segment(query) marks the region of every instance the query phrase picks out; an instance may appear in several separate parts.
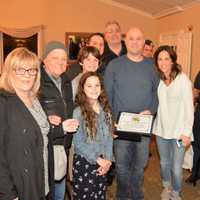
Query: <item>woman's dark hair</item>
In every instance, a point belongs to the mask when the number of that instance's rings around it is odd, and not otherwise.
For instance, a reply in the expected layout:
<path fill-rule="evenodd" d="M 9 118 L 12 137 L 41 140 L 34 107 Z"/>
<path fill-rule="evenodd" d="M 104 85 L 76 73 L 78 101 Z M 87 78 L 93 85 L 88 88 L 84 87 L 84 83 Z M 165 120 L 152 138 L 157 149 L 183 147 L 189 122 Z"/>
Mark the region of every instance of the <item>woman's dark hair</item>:
<path fill-rule="evenodd" d="M 104 37 L 104 35 L 102 33 L 98 32 L 94 33 L 91 33 L 93 34 L 89 35 L 88 39 L 88 43 L 90 43 L 91 38 L 94 36 L 99 36 L 104 40 L 105 40 Z"/>
<path fill-rule="evenodd" d="M 174 80 L 176 77 L 181 71 L 181 67 L 177 62 L 177 55 L 175 51 L 172 46 L 165 45 L 158 47 L 158 48 L 155 52 L 153 58 L 154 58 L 154 62 L 161 79 L 164 80 L 166 80 L 167 79 L 163 72 L 159 69 L 158 63 L 158 59 L 159 55 L 162 51 L 166 51 L 169 55 L 169 56 L 171 59 L 172 63 L 172 67 L 170 75 L 170 81 Z"/>
<path fill-rule="evenodd" d="M 99 60 L 100 60 L 101 56 L 98 49 L 92 46 L 86 46 L 84 47 L 80 50 L 80 51 L 78 55 L 78 59 L 79 63 L 83 63 L 83 60 L 87 58 L 89 55 L 90 54 L 91 54 Z"/>
<path fill-rule="evenodd" d="M 101 77 L 95 72 L 87 72 L 85 73 L 84 73 L 80 80 L 77 93 L 75 100 L 76 104 L 81 107 L 80 108 L 82 113 L 83 118 L 85 122 L 87 136 L 91 138 L 91 139 L 95 139 L 97 131 L 97 113 L 93 110 L 91 105 L 84 91 L 84 86 L 88 78 L 94 76 L 98 78 L 100 82 L 101 90 L 101 92 L 98 99 L 99 103 L 103 110 L 105 114 L 105 121 L 111 133 L 113 133 L 114 121 L 112 117 L 111 111 L 106 93 L 103 85 L 103 81 Z"/>

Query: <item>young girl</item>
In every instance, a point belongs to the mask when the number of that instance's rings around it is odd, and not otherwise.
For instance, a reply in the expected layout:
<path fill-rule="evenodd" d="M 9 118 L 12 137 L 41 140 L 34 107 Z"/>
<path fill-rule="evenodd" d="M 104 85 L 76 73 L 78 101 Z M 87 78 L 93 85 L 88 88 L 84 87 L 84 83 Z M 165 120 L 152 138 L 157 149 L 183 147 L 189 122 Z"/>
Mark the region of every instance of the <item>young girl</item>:
<path fill-rule="evenodd" d="M 96 72 L 99 66 L 100 54 L 97 48 L 90 46 L 84 46 L 80 51 L 78 55 L 78 61 L 82 68 L 82 72 L 77 75 L 72 81 L 72 86 L 73 100 L 75 100 L 75 97 L 77 93 L 79 82 L 83 74 L 87 72 Z M 73 151 L 73 146 L 72 144 L 69 155 L 69 168 L 70 180 L 72 180 L 72 168 L 74 149 Z"/>
<path fill-rule="evenodd" d="M 155 63 L 161 79 L 158 89 L 158 95 L 159 103 L 156 120 L 156 128 L 155 132 L 156 136 L 157 144 L 160 156 L 160 160 L 162 181 L 164 189 L 161 195 L 161 200 L 180 200 L 182 199 L 180 195 L 181 190 L 182 176 L 182 167 L 185 150 L 185 148 L 190 142 L 193 138 L 192 130 L 193 122 L 193 104 L 192 87 L 191 82 L 187 76 L 182 72 L 179 64 L 177 64 L 177 56 L 175 52 L 172 47 L 168 46 L 160 46 L 156 51 L 154 55 Z"/>
<path fill-rule="evenodd" d="M 74 111 L 73 117 L 78 120 L 79 120 L 80 126 L 77 132 L 74 136 L 73 140 L 75 155 L 74 153 L 73 170 L 73 200 L 79 200 L 84 199 L 88 200 L 101 199 L 106 199 L 106 174 L 110 168 L 113 156 L 113 141 L 112 136 L 113 126 L 113 122 L 110 109 L 108 104 L 108 100 L 103 87 L 102 80 L 95 72 L 87 72 L 81 77 L 76 98 L 76 102 L 78 106 Z"/>

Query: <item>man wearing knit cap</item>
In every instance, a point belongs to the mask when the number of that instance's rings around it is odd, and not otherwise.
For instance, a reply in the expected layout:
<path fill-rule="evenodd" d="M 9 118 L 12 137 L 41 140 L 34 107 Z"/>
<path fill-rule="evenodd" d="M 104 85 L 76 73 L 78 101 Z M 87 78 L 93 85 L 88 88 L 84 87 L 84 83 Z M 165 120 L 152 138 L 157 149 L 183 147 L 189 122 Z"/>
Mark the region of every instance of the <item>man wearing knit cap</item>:
<path fill-rule="evenodd" d="M 66 75 L 67 61 L 67 50 L 63 43 L 56 41 L 51 41 L 45 47 L 42 59 L 44 64 L 41 68 L 41 76 L 40 97 L 40 101 L 48 117 L 49 121 L 51 125 L 51 130 L 49 134 L 49 153 L 48 151 L 49 159 L 49 179 L 51 191 L 50 198 L 56 200 L 64 200 L 66 184 L 66 176 L 67 162 L 61 163 L 61 167 L 57 165 L 58 161 L 57 159 L 59 155 L 61 161 L 66 161 L 67 159 L 68 151 L 71 145 L 72 137 L 72 133 L 76 132 L 79 124 L 77 120 L 71 119 L 72 115 L 73 108 L 72 91 L 71 83 Z"/>

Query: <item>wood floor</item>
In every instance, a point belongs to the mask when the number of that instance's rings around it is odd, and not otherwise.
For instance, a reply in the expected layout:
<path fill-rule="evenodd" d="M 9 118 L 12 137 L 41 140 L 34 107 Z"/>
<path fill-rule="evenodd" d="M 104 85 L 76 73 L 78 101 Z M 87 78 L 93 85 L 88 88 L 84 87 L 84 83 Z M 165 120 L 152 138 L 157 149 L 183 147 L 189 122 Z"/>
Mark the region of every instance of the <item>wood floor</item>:
<path fill-rule="evenodd" d="M 151 146 L 151 151 L 152 155 L 149 159 L 149 162 L 147 167 L 145 171 L 144 186 L 144 188 L 145 200 L 160 200 L 160 194 L 162 190 L 160 175 L 160 172 L 159 159 L 157 151 L 156 145 L 153 141 L 153 143 Z M 193 185 L 189 185 L 183 181 L 183 183 L 182 196 L 183 200 L 200 200 L 200 179 L 199 181 L 195 187 Z M 114 181 L 112 185 L 108 188 L 107 199 L 108 200 L 114 200 L 116 188 L 116 182 Z M 183 176 L 184 181 L 189 175 L 189 171 L 185 170 L 184 169 Z"/>

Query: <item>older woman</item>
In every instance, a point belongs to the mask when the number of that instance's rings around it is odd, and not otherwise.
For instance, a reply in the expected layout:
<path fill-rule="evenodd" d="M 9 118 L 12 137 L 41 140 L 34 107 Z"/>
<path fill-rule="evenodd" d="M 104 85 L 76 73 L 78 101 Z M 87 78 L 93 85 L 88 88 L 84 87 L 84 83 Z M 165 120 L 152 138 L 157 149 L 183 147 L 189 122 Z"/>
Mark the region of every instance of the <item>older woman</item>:
<path fill-rule="evenodd" d="M 154 55 L 155 63 L 159 73 L 161 80 L 159 84 L 158 91 L 159 106 L 158 107 L 156 122 L 156 128 L 155 132 L 156 136 L 157 144 L 160 156 L 160 160 L 162 181 L 164 189 L 161 195 L 161 200 L 180 200 L 182 199 L 180 194 L 181 190 L 182 176 L 182 167 L 185 149 L 185 148 L 190 142 L 193 137 L 192 131 L 193 121 L 193 105 L 192 86 L 191 82 L 187 76 L 181 71 L 181 67 L 177 62 L 177 56 L 175 52 L 172 47 L 168 46 L 160 46 L 156 51 Z"/>
<path fill-rule="evenodd" d="M 5 61 L 0 82 L 0 119 L 1 123 L 0 130 L 0 199 L 9 200 L 41 200 L 45 199 L 49 192 L 48 175 L 48 155 L 47 146 L 48 140 L 47 135 L 49 131 L 49 124 L 46 116 L 37 98 L 37 94 L 39 87 L 40 80 L 39 63 L 37 56 L 25 48 L 17 48 L 8 55 Z"/>

